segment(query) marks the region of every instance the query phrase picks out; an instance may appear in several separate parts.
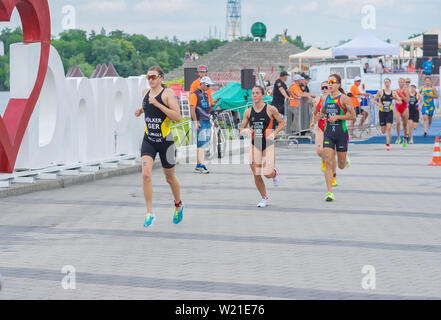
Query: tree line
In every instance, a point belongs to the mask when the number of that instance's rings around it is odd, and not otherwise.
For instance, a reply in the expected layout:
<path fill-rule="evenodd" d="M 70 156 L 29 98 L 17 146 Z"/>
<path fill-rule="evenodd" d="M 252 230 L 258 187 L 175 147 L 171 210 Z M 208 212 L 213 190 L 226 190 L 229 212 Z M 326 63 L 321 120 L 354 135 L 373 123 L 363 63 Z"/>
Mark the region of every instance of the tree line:
<path fill-rule="evenodd" d="M 63 32 L 56 38 L 52 37 L 51 43 L 57 50 L 62 60 L 66 73 L 72 66 L 79 66 L 85 76 L 90 77 L 98 64 L 106 64 L 113 63 L 120 76 L 124 77 L 140 75 L 146 73 L 147 69 L 154 65 L 160 65 L 166 73 L 182 65 L 186 50 L 203 55 L 223 45 L 226 41 L 211 39 L 198 41 L 192 40 L 188 42 L 180 41 L 176 38 L 150 39 L 143 35 L 137 34 L 129 35 L 120 30 L 112 31 L 108 35 L 104 29 L 98 34 L 93 31 L 88 35 L 86 31 L 76 29 Z M 9 61 L 10 56 L 9 46 L 14 43 L 23 41 L 22 29 L 19 27 L 14 30 L 5 27 L 1 32 L 0 39 L 4 43 L 5 55 L 0 57 L 0 91 L 9 90 Z"/>

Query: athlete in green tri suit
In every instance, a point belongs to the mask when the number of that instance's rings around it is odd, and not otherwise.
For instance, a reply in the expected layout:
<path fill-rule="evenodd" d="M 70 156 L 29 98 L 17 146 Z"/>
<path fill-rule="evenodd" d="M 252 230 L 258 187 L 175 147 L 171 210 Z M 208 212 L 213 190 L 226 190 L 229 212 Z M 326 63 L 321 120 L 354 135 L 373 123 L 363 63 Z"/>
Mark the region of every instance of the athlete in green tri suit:
<path fill-rule="evenodd" d="M 356 113 L 349 98 L 341 87 L 341 77 L 337 74 L 332 74 L 328 79 L 328 95 L 322 97 L 322 103 L 321 116 L 326 118 L 326 125 L 324 135 L 324 143 L 326 167 L 325 172 L 326 183 L 328 191 L 325 200 L 328 201 L 335 201 L 335 196 L 332 192 L 333 170 L 336 159 L 335 157 L 337 152 L 338 163 L 338 167 L 342 170 L 350 165 L 349 160 L 347 156 L 349 137 L 346 121 L 356 119 Z"/>

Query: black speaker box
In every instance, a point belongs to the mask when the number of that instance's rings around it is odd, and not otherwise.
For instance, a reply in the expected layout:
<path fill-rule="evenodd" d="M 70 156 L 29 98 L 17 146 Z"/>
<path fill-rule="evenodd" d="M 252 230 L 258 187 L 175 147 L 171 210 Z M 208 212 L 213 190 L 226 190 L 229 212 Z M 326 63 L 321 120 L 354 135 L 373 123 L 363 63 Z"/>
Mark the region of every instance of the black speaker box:
<path fill-rule="evenodd" d="M 430 56 L 434 57 L 438 56 L 438 43 L 439 43 L 438 39 L 438 35 L 423 35 L 423 56 L 428 57 Z"/>
<path fill-rule="evenodd" d="M 441 63 L 441 58 L 437 57 L 432 57 L 434 65 L 434 67 L 432 71 L 432 74 L 436 75 L 439 74 L 439 71 Z M 429 57 L 423 57 L 421 58 L 417 58 L 416 69 L 422 70 L 422 64 L 425 62 L 423 61 L 427 61 Z"/>
<path fill-rule="evenodd" d="M 252 73 L 254 73 L 254 69 L 245 69 L 241 70 L 241 85 L 242 89 L 244 89 L 248 90 L 253 88 L 256 84 L 256 76 Z"/>
<path fill-rule="evenodd" d="M 197 68 L 193 68 L 184 68 L 184 90 L 186 91 L 190 91 L 191 85 L 195 80 L 199 78 L 199 76 L 197 72 Z"/>

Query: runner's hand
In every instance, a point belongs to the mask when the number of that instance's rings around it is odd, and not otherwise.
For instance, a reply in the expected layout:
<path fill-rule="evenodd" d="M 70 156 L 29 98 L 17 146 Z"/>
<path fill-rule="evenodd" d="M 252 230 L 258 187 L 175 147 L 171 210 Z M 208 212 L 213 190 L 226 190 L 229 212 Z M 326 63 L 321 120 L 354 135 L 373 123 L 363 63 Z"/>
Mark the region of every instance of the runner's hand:
<path fill-rule="evenodd" d="M 336 122 L 338 119 L 339 121 L 338 116 L 333 116 L 329 118 L 328 121 L 332 123 Z"/>
<path fill-rule="evenodd" d="M 158 100 L 157 101 L 156 97 L 154 97 L 150 96 L 149 99 L 149 103 L 153 105 L 157 106 Z"/>
<path fill-rule="evenodd" d="M 200 130 L 200 126 L 201 127 L 199 122 L 196 122 L 196 126 L 197 130 Z"/>
<path fill-rule="evenodd" d="M 135 112 L 135 116 L 138 117 L 143 113 L 143 109 L 137 109 Z"/>
<path fill-rule="evenodd" d="M 275 139 L 275 135 L 274 132 L 270 132 L 272 133 L 269 135 L 268 134 L 267 140 L 271 140 L 271 141 Z"/>
<path fill-rule="evenodd" d="M 252 127 L 244 129 L 242 132 L 243 135 L 252 135 L 253 131 L 254 133 L 253 127 L 252 125 Z"/>
<path fill-rule="evenodd" d="M 310 129 L 314 129 L 315 128 L 315 124 L 313 121 L 310 125 Z"/>

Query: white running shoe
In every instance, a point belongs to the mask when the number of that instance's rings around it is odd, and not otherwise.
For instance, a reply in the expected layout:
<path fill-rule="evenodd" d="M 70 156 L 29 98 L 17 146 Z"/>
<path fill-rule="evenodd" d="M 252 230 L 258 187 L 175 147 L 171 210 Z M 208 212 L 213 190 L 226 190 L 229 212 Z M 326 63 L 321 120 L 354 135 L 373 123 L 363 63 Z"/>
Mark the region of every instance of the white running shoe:
<path fill-rule="evenodd" d="M 280 182 L 280 176 L 277 168 L 274 169 L 276 175 L 275 176 L 273 179 L 273 183 L 275 187 L 279 186 Z"/>
<path fill-rule="evenodd" d="M 348 155 L 346 157 L 346 168 L 349 168 L 351 165 L 351 161 Z"/>
<path fill-rule="evenodd" d="M 259 208 L 263 208 L 269 206 L 269 199 L 267 198 L 262 198 L 258 205 L 256 206 Z"/>

